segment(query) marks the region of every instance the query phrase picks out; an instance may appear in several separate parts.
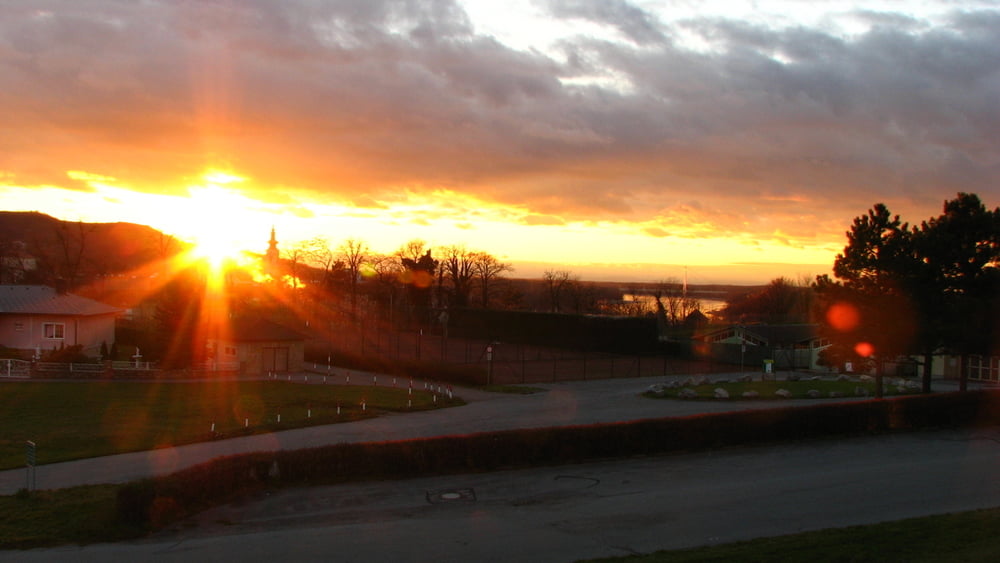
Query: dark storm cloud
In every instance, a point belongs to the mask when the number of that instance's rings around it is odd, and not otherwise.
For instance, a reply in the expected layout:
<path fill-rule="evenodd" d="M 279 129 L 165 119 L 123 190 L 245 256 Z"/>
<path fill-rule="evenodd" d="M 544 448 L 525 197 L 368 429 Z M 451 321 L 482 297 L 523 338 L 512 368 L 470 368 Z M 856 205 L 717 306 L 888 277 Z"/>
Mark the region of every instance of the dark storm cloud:
<path fill-rule="evenodd" d="M 907 14 L 858 12 L 853 17 L 870 27 L 858 35 L 842 35 L 821 27 L 778 27 L 710 17 L 668 22 L 625 1 L 550 0 L 544 4 L 555 18 L 583 20 L 615 30 L 626 42 L 582 36 L 563 38 L 556 53 L 516 50 L 477 31 L 461 5 L 447 1 L 322 1 L 110 2 L 0 2 L 0 170 L 17 185 L 69 184 L 65 170 L 82 170 L 115 177 L 136 189 L 161 189 L 197 175 L 205 166 L 222 165 L 253 178 L 255 185 L 297 189 L 370 206 L 399 197 L 400 190 L 444 187 L 539 213 L 546 222 L 610 219 L 662 221 L 647 233 L 673 232 L 687 201 L 700 200 L 700 225 L 732 232 L 781 229 L 806 238 L 829 227 L 841 232 L 845 221 L 878 200 L 920 207 L 931 213 L 958 190 L 978 192 L 992 205 L 1000 193 L 1000 94 L 1000 17 L 996 12 L 956 13 L 945 22 L 929 22 Z M 701 38 L 701 47 L 684 43 L 692 36 Z"/>

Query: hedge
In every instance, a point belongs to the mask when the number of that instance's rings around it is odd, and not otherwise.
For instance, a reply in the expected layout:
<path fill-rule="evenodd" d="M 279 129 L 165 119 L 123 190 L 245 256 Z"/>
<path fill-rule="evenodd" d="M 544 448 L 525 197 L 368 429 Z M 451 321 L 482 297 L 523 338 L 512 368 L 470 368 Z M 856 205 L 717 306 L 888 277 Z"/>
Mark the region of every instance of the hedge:
<path fill-rule="evenodd" d="M 156 528 L 207 508 L 271 486 L 290 485 L 313 485 L 400 478 L 581 462 L 593 460 L 697 450 L 727 446 L 927 428 L 984 425 L 1000 423 L 1000 392 L 977 391 L 969 392 L 746 411 L 601 424 L 502 431 L 397 441 L 340 444 L 301 450 L 243 454 L 224 457 L 165 476 L 126 484 L 120 489 L 117 502 L 119 520 L 144 524 Z"/>

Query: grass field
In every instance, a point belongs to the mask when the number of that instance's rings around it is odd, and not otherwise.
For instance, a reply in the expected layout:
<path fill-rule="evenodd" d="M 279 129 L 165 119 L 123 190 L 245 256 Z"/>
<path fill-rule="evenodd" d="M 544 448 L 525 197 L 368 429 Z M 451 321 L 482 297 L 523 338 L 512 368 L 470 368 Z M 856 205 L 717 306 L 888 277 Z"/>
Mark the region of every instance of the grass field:
<path fill-rule="evenodd" d="M 931 563 L 951 561 L 983 562 L 1000 560 L 1000 536 L 995 532 L 1000 524 L 1000 508 L 909 519 L 872 525 L 807 532 L 797 534 L 722 545 L 615 558 L 594 559 L 589 563 L 675 563 L 744 562 L 795 563 L 803 561 L 816 562 L 888 562 Z"/>
<path fill-rule="evenodd" d="M 29 439 L 37 444 L 37 463 L 41 464 L 176 445 L 225 437 L 346 421 L 375 416 L 384 411 L 422 410 L 457 405 L 462 401 L 438 397 L 436 402 L 430 392 L 414 389 L 412 395 L 404 388 L 304 384 L 292 382 L 219 380 L 191 382 L 134 382 L 112 381 L 74 382 L 13 382 L 0 384 L 0 469 L 23 467 L 26 461 L 25 444 Z"/>

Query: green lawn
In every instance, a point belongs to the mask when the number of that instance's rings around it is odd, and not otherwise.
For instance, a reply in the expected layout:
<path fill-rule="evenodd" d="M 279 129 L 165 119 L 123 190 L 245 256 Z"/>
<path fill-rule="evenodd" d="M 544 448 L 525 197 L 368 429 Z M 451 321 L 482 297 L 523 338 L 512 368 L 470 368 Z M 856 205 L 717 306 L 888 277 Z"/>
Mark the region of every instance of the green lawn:
<path fill-rule="evenodd" d="M 818 562 L 867 562 L 904 561 L 912 563 L 954 561 L 1000 561 L 1000 536 L 996 531 L 1000 525 L 1000 509 L 990 509 L 953 514 L 916 518 L 878 524 L 817 531 L 715 546 L 671 551 L 662 551 L 647 555 L 597 559 L 590 563 L 673 563 L 748 562 L 790 563 L 803 561 Z"/>
<path fill-rule="evenodd" d="M 214 422 L 216 437 L 242 435 L 312 425 L 334 423 L 374 416 L 383 411 L 421 410 L 461 404 L 461 400 L 438 397 L 436 402 L 430 393 L 415 388 L 411 396 L 405 388 L 304 384 L 292 382 L 219 380 L 191 382 L 134 382 L 112 381 L 76 382 L 5 382 L 0 385 L 0 469 L 23 467 L 25 463 L 25 444 L 29 439 L 37 444 L 37 463 L 42 464 L 125 452 L 136 451 L 213 439 L 211 431 Z"/>
<path fill-rule="evenodd" d="M 863 389 L 869 396 L 875 396 L 875 383 L 830 380 L 802 381 L 782 381 L 762 381 L 719 383 L 711 383 L 695 386 L 665 389 L 663 395 L 658 395 L 646 390 L 644 395 L 648 397 L 677 399 L 681 390 L 685 388 L 694 390 L 699 396 L 689 400 L 714 399 L 714 390 L 718 388 L 725 389 L 729 394 L 731 400 L 743 400 L 743 392 L 754 391 L 760 396 L 753 400 L 775 399 L 782 400 L 774 394 L 781 389 L 785 389 L 792 393 L 791 398 L 802 399 L 807 398 L 810 390 L 818 391 L 823 399 L 831 397 L 831 392 L 844 397 L 855 397 L 859 388 Z M 919 393 L 919 390 L 909 391 L 901 391 L 894 386 L 890 385 L 885 387 L 884 396 L 895 396 L 905 394 Z"/>

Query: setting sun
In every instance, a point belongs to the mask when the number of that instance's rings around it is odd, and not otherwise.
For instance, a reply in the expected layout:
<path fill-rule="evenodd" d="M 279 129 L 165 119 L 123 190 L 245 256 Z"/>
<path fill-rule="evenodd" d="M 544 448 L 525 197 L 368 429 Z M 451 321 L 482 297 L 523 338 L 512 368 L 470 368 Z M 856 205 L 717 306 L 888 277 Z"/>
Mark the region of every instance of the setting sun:
<path fill-rule="evenodd" d="M 228 184 L 243 181 L 237 176 L 215 172 L 204 175 L 204 179 L 208 182 L 208 186 L 190 186 L 186 204 L 189 208 L 179 219 L 194 246 L 193 252 L 194 256 L 205 259 L 216 268 L 228 261 L 239 261 L 247 247 L 246 233 L 260 231 L 267 227 L 249 210 L 253 202 L 236 191 L 217 185 L 219 182 Z"/>

